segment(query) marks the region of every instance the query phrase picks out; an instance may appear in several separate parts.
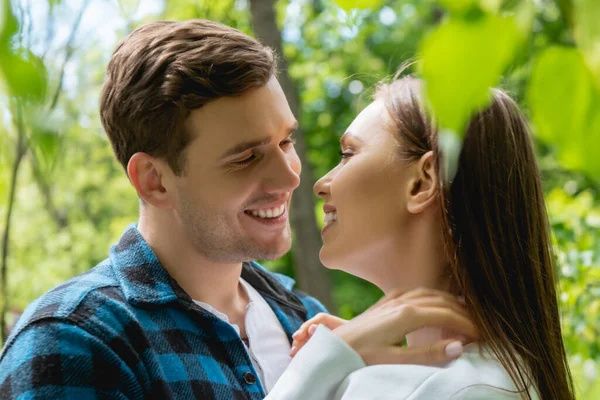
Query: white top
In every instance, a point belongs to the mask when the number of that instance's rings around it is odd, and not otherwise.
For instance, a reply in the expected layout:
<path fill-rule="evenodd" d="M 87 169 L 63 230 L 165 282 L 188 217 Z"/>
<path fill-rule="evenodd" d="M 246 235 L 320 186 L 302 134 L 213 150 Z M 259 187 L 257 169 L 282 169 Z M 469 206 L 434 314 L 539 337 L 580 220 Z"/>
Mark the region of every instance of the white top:
<path fill-rule="evenodd" d="M 248 283 L 240 277 L 240 281 L 248 294 L 249 302 L 246 309 L 245 322 L 245 328 L 248 339 L 249 345 L 244 344 L 254 367 L 259 375 L 260 380 L 266 393 L 270 391 L 291 361 L 290 352 L 291 348 L 286 334 L 272 309 L 259 293 Z M 229 323 L 239 335 L 240 330 L 238 325 L 230 323 L 227 315 L 217 310 L 208 304 L 194 300 L 195 303 L 225 322 Z"/>
<path fill-rule="evenodd" d="M 276 385 L 265 399 L 272 400 L 293 400 L 297 399 L 326 400 L 397 400 L 401 399 L 412 400 L 422 399 L 433 400 L 456 399 L 469 400 L 482 399 L 505 400 L 517 400 L 521 398 L 507 372 L 497 360 L 488 351 L 476 344 L 465 345 L 463 353 L 458 359 L 441 366 L 393 365 L 366 366 L 360 356 L 324 326 L 319 326 L 313 336 L 295 357 Z M 530 388 L 532 399 L 539 400 L 538 393 Z"/>

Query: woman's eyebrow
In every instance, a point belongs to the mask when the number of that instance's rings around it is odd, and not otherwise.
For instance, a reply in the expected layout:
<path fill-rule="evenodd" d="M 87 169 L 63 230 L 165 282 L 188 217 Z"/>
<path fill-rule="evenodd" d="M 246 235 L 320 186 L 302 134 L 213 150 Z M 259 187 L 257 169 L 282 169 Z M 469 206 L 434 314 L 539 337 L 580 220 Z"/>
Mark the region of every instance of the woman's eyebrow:
<path fill-rule="evenodd" d="M 361 141 L 359 142 L 364 142 L 361 138 L 357 136 L 350 131 L 347 131 L 341 136 L 340 141 L 340 142 L 343 146 L 350 136 L 353 140 Z"/>

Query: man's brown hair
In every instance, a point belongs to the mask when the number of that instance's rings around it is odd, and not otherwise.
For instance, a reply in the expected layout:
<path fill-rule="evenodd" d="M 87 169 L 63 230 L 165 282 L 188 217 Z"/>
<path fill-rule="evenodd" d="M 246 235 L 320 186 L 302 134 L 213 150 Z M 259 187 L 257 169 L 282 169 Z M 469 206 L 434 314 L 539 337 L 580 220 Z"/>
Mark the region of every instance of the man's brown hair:
<path fill-rule="evenodd" d="M 102 122 L 118 161 L 126 168 L 131 156 L 137 152 L 144 152 L 154 157 L 163 158 L 177 175 L 185 174 L 185 163 L 184 150 L 193 137 L 183 129 L 184 122 L 191 111 L 221 97 L 242 95 L 250 89 L 264 86 L 276 72 L 276 60 L 272 50 L 249 36 L 233 28 L 208 20 L 192 20 L 184 22 L 160 21 L 144 25 L 134 31 L 118 44 L 108 65 L 106 79 L 100 101 L 100 113 Z"/>

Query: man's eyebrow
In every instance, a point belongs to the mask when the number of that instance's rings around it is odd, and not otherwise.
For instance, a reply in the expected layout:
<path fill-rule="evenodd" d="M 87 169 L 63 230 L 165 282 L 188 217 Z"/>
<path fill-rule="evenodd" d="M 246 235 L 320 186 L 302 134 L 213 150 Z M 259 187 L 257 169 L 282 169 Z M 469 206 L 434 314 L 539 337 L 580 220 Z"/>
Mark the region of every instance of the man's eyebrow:
<path fill-rule="evenodd" d="M 220 158 L 222 160 L 237 154 L 242 153 L 252 148 L 262 146 L 268 144 L 271 140 L 270 136 L 261 139 L 243 142 L 236 145 L 230 149 L 225 152 Z M 295 132 L 298 128 L 298 123 L 296 120 L 293 125 L 289 128 L 288 133 L 290 135 Z"/>
<path fill-rule="evenodd" d="M 271 141 L 271 137 L 269 136 L 261 139 L 243 142 L 236 145 L 225 152 L 219 159 L 224 159 L 237 154 L 241 153 L 250 149 L 256 147 L 262 146 L 267 144 Z"/>

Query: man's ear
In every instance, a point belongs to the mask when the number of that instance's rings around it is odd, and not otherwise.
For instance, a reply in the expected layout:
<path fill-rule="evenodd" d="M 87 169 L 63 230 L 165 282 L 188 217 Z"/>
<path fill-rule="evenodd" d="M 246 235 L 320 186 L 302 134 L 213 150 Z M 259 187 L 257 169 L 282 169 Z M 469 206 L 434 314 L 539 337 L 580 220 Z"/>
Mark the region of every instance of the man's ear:
<path fill-rule="evenodd" d="M 167 189 L 171 186 L 174 175 L 165 163 L 143 152 L 137 152 L 130 159 L 127 166 L 127 173 L 140 198 L 146 202 L 158 208 L 168 208 L 173 206 L 173 191 Z"/>
<path fill-rule="evenodd" d="M 409 182 L 407 197 L 407 208 L 410 213 L 417 214 L 422 212 L 435 203 L 438 196 L 439 185 L 433 152 L 429 151 L 421 157 L 417 163 L 414 175 Z"/>

